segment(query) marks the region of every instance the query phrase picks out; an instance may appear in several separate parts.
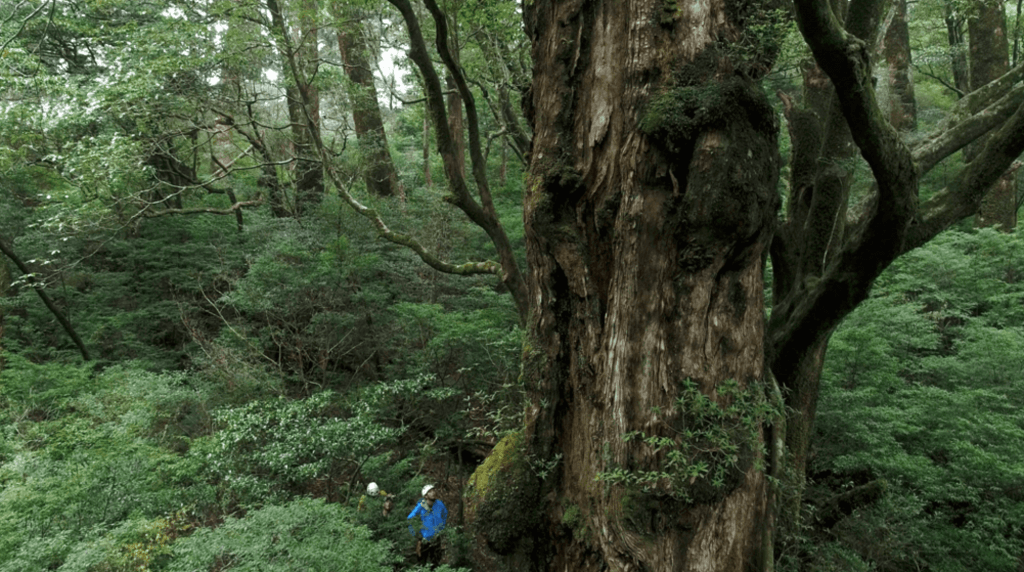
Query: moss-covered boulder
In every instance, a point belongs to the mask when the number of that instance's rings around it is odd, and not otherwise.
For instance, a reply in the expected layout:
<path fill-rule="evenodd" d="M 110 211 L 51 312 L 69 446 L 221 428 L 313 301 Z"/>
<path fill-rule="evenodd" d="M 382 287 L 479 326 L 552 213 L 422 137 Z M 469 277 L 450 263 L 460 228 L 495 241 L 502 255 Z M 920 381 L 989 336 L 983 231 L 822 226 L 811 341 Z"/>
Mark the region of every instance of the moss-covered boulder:
<path fill-rule="evenodd" d="M 481 534 L 493 550 L 500 554 L 509 554 L 515 549 L 519 539 L 527 535 L 538 523 L 540 512 L 539 500 L 540 482 L 531 468 L 522 432 L 515 432 L 498 442 L 490 456 L 478 467 L 469 480 L 466 495 L 467 518 L 477 533 Z"/>

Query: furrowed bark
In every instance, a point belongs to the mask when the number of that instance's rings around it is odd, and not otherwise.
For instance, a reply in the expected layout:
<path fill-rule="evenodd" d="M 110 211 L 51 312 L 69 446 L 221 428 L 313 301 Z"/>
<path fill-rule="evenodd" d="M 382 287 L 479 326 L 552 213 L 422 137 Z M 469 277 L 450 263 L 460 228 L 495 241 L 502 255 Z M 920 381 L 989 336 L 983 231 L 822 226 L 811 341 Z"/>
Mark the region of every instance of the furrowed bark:
<path fill-rule="evenodd" d="M 722 2 L 664 4 L 660 2 L 604 0 L 585 3 L 571 0 L 526 3 L 523 14 L 533 46 L 534 75 L 528 114 L 534 135 L 524 207 L 531 307 L 523 370 L 531 401 L 525 432 L 526 445 L 537 459 L 562 459 L 548 485 L 540 523 L 514 554 L 550 556 L 549 570 L 742 571 L 763 567 L 765 530 L 769 521 L 766 480 L 761 470 L 764 431 L 746 445 L 720 486 L 703 477 L 657 479 L 643 486 L 595 480 L 614 470 L 672 472 L 663 452 L 622 436 L 631 431 L 683 441 L 676 431 L 693 421 L 673 407 L 689 378 L 709 399 L 725 403 L 724 383 L 732 378 L 745 390 L 765 394 L 762 294 L 757 289 L 777 207 L 777 125 L 756 79 L 772 62 L 743 60 L 715 44 L 724 37 L 739 41 L 743 22 L 767 6 L 754 6 L 745 14 Z M 579 535 L 559 525 L 570 508 Z"/>

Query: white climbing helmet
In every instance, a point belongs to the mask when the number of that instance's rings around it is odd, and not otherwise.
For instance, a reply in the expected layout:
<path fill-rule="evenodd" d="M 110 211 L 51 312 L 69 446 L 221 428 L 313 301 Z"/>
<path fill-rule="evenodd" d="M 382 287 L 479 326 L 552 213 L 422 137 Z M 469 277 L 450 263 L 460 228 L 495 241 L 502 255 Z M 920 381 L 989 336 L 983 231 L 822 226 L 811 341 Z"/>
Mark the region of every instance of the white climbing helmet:
<path fill-rule="evenodd" d="M 434 488 L 434 486 L 429 484 L 425 485 L 422 489 L 421 496 L 426 496 L 428 492 Z"/>
<path fill-rule="evenodd" d="M 366 492 L 371 496 L 377 496 L 379 493 L 379 487 L 374 481 L 368 484 Z"/>

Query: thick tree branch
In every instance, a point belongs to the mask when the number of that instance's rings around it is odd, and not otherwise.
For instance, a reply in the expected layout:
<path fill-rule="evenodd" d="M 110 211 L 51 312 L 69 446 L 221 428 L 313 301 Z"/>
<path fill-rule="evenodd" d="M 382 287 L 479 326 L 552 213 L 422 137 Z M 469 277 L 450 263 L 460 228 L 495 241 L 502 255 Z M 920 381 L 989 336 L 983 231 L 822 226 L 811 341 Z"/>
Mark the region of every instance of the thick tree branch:
<path fill-rule="evenodd" d="M 1003 123 L 1013 114 L 1024 99 L 1024 86 L 1012 87 L 1024 74 L 1024 66 L 1019 66 L 1000 78 L 973 92 L 962 98 L 933 131 L 913 146 L 913 156 L 921 175 L 928 172 L 939 162 Z"/>
<path fill-rule="evenodd" d="M 867 44 L 843 29 L 828 3 L 821 0 L 796 0 L 797 22 L 818 63 L 831 79 L 854 141 L 873 172 L 878 190 L 861 223 L 828 265 L 821 277 L 810 277 L 793 289 L 772 313 L 770 325 L 770 363 L 781 370 L 776 372 L 780 379 L 790 379 L 786 367 L 796 367 L 806 351 L 831 332 L 848 313 L 867 297 L 872 282 L 904 249 L 908 229 L 916 212 L 918 175 L 910 151 L 879 109 L 874 92 Z M 858 7 L 857 20 L 870 21 L 868 8 Z"/>
<path fill-rule="evenodd" d="M 10 259 L 26 277 L 28 281 L 49 311 L 51 312 L 74 343 L 85 361 L 91 360 L 88 350 L 65 315 L 59 310 L 45 291 L 43 284 L 37 281 L 27 266 L 17 255 L 4 236 L 0 236 L 0 251 Z"/>
<path fill-rule="evenodd" d="M 797 0 L 798 22 L 816 58 L 832 79 L 855 141 L 871 167 L 878 185 L 877 195 L 865 216 L 846 242 L 840 255 L 830 264 L 823 276 L 796 285 L 772 313 L 770 341 L 773 365 L 783 369 L 798 362 L 803 352 L 828 333 L 868 294 L 872 282 L 897 256 L 921 245 L 957 221 L 976 212 L 986 190 L 1024 150 L 1024 113 L 1019 108 L 987 144 L 979 157 L 961 172 L 949 187 L 934 197 L 918 211 L 916 204 L 918 173 L 910 152 L 878 110 L 870 80 L 867 55 L 861 42 L 841 29 L 827 4 L 813 0 Z M 973 109 L 1009 88 L 1014 81 L 1013 76 L 1005 76 L 966 98 L 964 109 Z M 1011 100 L 999 100 L 1000 107 Z"/>
<path fill-rule="evenodd" d="M 879 187 L 878 204 L 873 227 L 898 225 L 889 232 L 897 234 L 891 238 L 898 239 L 902 234 L 902 226 L 913 216 L 916 200 L 917 177 L 910 151 L 902 141 L 898 133 L 885 119 L 879 108 L 875 97 L 867 45 L 843 29 L 827 2 L 820 0 L 796 0 L 797 22 L 819 65 L 826 71 L 836 88 L 836 92 L 855 141 L 872 170 Z"/>
<path fill-rule="evenodd" d="M 904 246 L 904 252 L 922 245 L 939 233 L 958 221 L 976 213 L 986 192 L 1003 174 L 1024 151 L 1024 104 L 1020 104 L 1013 115 L 988 141 L 982 150 L 954 179 L 949 185 L 921 206 L 919 214 Z"/>

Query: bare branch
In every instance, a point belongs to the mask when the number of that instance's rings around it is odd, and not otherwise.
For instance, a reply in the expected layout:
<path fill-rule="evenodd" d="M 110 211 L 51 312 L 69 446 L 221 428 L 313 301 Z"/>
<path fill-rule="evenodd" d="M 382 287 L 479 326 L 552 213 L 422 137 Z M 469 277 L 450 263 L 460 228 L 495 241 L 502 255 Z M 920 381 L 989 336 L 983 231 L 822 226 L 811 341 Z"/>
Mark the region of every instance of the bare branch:
<path fill-rule="evenodd" d="M 20 35 L 27 25 L 29 21 L 35 17 L 47 6 L 48 2 L 44 2 L 23 20 L 18 30 L 9 38 L 0 45 L 0 53 L 3 53 L 7 46 L 12 42 Z M 11 16 L 3 21 L 1 25 L 6 25 L 14 16 L 17 11 L 27 1 L 23 0 L 16 6 L 12 10 Z"/>
<path fill-rule="evenodd" d="M 1001 77 L 966 95 L 956 105 L 930 134 L 914 145 L 913 155 L 921 174 L 928 172 L 938 162 L 1004 122 L 1012 115 L 1024 97 L 1024 87 L 1013 88 L 1014 84 L 1024 76 L 1024 64 L 1011 70 Z"/>
<path fill-rule="evenodd" d="M 57 320 L 76 346 L 85 361 L 90 361 L 90 355 L 84 344 L 65 315 L 59 310 L 44 289 L 43 284 L 39 283 L 27 266 L 17 255 L 4 237 L 0 235 L 0 251 L 10 259 L 26 277 L 28 281 L 44 304 Z"/>
<path fill-rule="evenodd" d="M 938 82 L 943 86 L 957 94 L 958 97 L 962 97 L 965 95 L 964 91 L 951 84 L 943 78 L 924 69 L 925 66 L 913 65 L 915 71 L 933 79 Z"/>
<path fill-rule="evenodd" d="M 201 207 L 193 208 L 169 208 L 157 210 L 147 210 L 142 211 L 145 218 L 154 218 L 162 216 L 171 215 L 213 214 L 218 215 L 228 215 L 235 214 L 239 209 L 258 206 L 263 203 L 263 199 L 249 201 L 242 201 L 234 203 L 230 208 L 222 209 Z"/>

